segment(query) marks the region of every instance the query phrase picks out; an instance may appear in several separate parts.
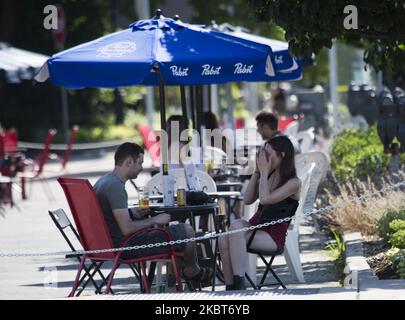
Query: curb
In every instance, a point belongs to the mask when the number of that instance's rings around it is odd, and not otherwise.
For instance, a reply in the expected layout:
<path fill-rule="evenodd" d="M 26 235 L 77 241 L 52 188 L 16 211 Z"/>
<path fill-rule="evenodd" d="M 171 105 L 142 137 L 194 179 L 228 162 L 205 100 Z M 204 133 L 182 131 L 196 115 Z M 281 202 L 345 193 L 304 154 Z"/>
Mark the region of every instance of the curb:
<path fill-rule="evenodd" d="M 363 241 L 361 233 L 356 232 L 354 233 L 344 233 L 343 236 L 344 243 L 346 247 L 345 258 L 346 267 L 344 272 L 354 280 L 355 280 L 353 275 L 357 272 L 357 292 L 361 293 L 361 299 L 405 299 L 405 279 L 380 280 L 377 276 L 375 276 L 364 255 L 363 246 Z"/>
<path fill-rule="evenodd" d="M 363 241 L 362 236 L 360 232 L 353 233 L 344 233 L 343 238 L 346 249 L 345 254 L 346 265 L 345 269 L 345 273 L 350 275 L 357 271 L 358 286 L 359 290 L 361 288 L 361 284 L 367 281 L 374 281 L 379 280 L 377 276 L 374 275 L 372 270 L 364 256 L 363 245 Z"/>

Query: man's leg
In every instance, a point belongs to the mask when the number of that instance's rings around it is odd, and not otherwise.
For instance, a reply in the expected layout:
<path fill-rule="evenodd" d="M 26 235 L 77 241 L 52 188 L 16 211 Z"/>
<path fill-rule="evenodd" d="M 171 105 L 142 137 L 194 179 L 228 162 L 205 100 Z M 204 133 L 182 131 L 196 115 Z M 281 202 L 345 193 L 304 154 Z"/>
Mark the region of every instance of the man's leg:
<path fill-rule="evenodd" d="M 184 260 L 185 264 L 184 273 L 187 277 L 192 277 L 196 275 L 200 272 L 200 269 L 197 260 L 197 253 L 195 241 L 193 241 L 185 244 L 184 253 Z M 191 238 L 195 236 L 195 234 L 194 230 L 190 225 L 186 224 L 184 224 L 186 232 L 187 238 Z"/>

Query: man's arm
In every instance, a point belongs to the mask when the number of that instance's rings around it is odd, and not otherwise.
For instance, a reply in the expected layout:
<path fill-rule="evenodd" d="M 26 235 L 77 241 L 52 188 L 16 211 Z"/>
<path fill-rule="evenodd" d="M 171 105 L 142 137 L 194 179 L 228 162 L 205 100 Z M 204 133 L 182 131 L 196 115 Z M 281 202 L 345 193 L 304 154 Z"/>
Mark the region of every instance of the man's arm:
<path fill-rule="evenodd" d="M 126 237 L 141 229 L 153 227 L 156 224 L 161 225 L 165 225 L 170 222 L 170 216 L 166 214 L 161 214 L 154 217 L 142 219 L 143 220 L 138 220 L 132 221 L 129 216 L 128 208 L 124 208 L 120 209 L 113 209 L 113 213 L 119 227 L 123 235 Z"/>

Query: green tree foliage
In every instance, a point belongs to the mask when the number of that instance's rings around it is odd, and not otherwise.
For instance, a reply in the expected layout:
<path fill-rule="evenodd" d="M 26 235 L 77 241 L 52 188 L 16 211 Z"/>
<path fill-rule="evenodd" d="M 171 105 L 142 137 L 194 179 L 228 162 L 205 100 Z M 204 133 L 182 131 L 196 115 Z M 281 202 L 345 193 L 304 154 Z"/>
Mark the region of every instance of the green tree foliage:
<path fill-rule="evenodd" d="M 332 39 L 338 38 L 353 44 L 364 46 L 366 50 L 364 58 L 365 62 L 371 65 L 376 69 L 391 73 L 405 73 L 405 28 L 405 8 L 404 1 L 358 0 L 332 0 L 328 1 L 318 0 L 249 0 L 251 7 L 261 21 L 270 21 L 279 25 L 286 31 L 286 38 L 289 42 L 290 50 L 300 56 L 308 56 L 312 53 L 317 53 L 323 48 L 330 48 L 332 44 Z M 358 29 L 345 29 L 343 23 L 348 14 L 344 14 L 344 8 L 348 5 L 355 5 L 358 11 Z"/>
<path fill-rule="evenodd" d="M 201 0 L 190 0 L 189 2 L 193 7 L 193 23 L 201 23 L 209 25 L 213 19 L 217 24 L 228 23 L 237 26 L 241 26 L 248 29 L 252 32 L 271 38 L 282 40 L 284 40 L 284 31 L 274 23 L 263 22 L 259 22 L 250 8 L 247 2 L 243 0 L 225 0 L 220 2 Z"/>

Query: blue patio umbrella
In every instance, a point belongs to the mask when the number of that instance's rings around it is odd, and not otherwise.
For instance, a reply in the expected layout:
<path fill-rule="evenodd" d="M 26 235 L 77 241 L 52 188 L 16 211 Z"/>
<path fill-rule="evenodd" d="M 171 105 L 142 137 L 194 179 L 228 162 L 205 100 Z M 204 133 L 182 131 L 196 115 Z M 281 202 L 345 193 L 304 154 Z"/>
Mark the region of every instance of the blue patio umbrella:
<path fill-rule="evenodd" d="M 49 77 L 54 84 L 71 89 L 78 89 L 87 87 L 106 88 L 111 88 L 136 85 L 146 85 L 159 86 L 160 91 L 161 128 L 165 130 L 166 126 L 164 91 L 164 85 L 189 85 L 214 84 L 238 81 L 278 81 L 286 79 L 286 74 L 282 73 L 282 68 L 278 68 L 270 46 L 192 25 L 158 16 L 152 19 L 139 21 L 132 24 L 129 29 L 114 33 L 56 54 L 47 61 L 36 78 L 39 81 L 44 81 Z"/>
<path fill-rule="evenodd" d="M 139 21 L 132 24 L 130 28 L 75 47 L 55 55 L 48 60 L 42 71 L 42 79 L 49 77 L 54 84 L 63 86 L 70 89 L 77 89 L 87 87 L 98 87 L 109 88 L 136 85 L 159 85 L 156 69 L 159 69 L 164 85 L 187 85 L 221 83 L 233 81 L 280 81 L 286 68 L 285 64 L 279 65 L 269 45 L 236 37 L 219 32 L 209 30 L 170 19 L 152 19 Z"/>
<path fill-rule="evenodd" d="M 279 74 L 279 79 L 283 78 L 287 80 L 299 80 L 302 76 L 302 71 L 301 69 L 304 64 L 301 59 L 293 56 L 289 51 L 289 47 L 287 42 L 268 38 L 250 33 L 249 30 L 242 27 L 236 27 L 224 22 L 220 25 L 216 25 L 213 21 L 213 24 L 210 28 L 236 37 L 266 45 L 272 48 L 272 53 L 274 57 L 275 69 Z M 284 74 L 284 77 L 281 75 Z"/>

